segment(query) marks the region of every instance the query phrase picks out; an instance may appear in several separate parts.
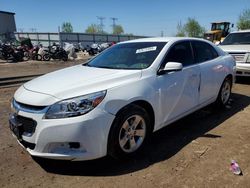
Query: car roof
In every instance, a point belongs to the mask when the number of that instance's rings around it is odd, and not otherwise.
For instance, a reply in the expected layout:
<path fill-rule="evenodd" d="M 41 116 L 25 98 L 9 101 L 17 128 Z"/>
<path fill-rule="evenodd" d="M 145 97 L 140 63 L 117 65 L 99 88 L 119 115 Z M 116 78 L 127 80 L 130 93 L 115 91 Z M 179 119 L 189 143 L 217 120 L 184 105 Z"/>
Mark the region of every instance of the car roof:
<path fill-rule="evenodd" d="M 225 23 L 229 23 L 231 22 L 224 21 L 221 21 L 217 22 L 211 22 L 211 24 L 218 24 Z"/>
<path fill-rule="evenodd" d="M 230 33 L 243 33 L 250 32 L 250 29 L 246 29 L 248 30 L 244 30 L 234 31 Z"/>
<path fill-rule="evenodd" d="M 207 43 L 207 40 L 202 39 L 198 38 L 186 37 L 153 37 L 149 38 L 143 38 L 127 41 L 122 42 L 120 43 L 125 43 L 140 42 L 175 42 L 185 40 L 193 40 L 206 41 Z"/>

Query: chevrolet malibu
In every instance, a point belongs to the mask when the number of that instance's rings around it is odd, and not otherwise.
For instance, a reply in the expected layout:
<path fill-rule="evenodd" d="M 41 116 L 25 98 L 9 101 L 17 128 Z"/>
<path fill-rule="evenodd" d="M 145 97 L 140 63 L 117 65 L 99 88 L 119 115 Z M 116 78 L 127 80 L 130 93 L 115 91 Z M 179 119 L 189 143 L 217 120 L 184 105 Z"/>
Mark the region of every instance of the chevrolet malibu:
<path fill-rule="evenodd" d="M 209 104 L 214 103 L 218 106 L 223 107 L 228 103 L 235 74 L 235 62 L 232 57 L 208 41 L 192 38 L 148 38 L 118 43 L 82 65 L 79 65 L 53 72 L 37 78 L 24 84 L 16 91 L 12 101 L 12 112 L 9 118 L 10 129 L 19 142 L 32 156 L 55 159 L 76 160 L 87 160 L 99 158 L 108 155 L 118 158 L 130 157 L 140 151 L 150 137 L 151 133 Z"/>

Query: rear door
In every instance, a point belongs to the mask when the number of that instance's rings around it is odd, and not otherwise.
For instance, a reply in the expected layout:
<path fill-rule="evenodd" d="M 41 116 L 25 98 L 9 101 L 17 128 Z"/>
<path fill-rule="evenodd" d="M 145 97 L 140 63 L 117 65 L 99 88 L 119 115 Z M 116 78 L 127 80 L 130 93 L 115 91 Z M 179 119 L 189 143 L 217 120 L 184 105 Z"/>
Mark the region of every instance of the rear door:
<path fill-rule="evenodd" d="M 211 45 L 206 42 L 200 41 L 192 41 L 192 46 L 194 50 L 195 58 L 196 63 L 200 65 L 201 77 L 200 76 L 201 81 L 200 86 L 200 92 L 199 103 L 202 104 L 207 102 L 217 96 L 219 84 L 220 82 L 216 81 L 219 79 L 220 80 L 221 71 L 223 71 L 223 64 L 220 64 L 220 62 L 223 62 L 223 58 L 219 56 L 217 52 Z"/>

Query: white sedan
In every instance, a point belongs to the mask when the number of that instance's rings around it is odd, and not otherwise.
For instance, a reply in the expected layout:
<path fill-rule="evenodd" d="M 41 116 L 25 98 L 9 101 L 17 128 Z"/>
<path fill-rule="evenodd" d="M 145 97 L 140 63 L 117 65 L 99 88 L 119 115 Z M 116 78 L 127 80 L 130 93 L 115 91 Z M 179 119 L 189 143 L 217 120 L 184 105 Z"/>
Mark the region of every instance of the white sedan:
<path fill-rule="evenodd" d="M 12 113 L 9 118 L 10 128 L 13 134 L 32 156 L 57 159 L 78 160 L 88 160 L 102 157 L 108 154 L 116 158 L 128 157 L 139 152 L 143 148 L 151 133 L 213 102 L 222 107 L 228 103 L 235 74 L 235 62 L 233 58 L 211 43 L 202 39 L 188 38 L 147 38 L 119 43 L 106 50 L 85 64 L 67 68 L 44 75 L 22 85 L 16 92 L 12 101 Z"/>

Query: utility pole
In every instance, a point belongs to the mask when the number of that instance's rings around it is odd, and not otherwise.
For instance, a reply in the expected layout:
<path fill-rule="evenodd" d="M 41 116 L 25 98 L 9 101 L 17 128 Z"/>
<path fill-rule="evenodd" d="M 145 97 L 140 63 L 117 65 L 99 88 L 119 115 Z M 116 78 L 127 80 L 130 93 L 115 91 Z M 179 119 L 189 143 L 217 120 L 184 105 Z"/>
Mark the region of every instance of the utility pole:
<path fill-rule="evenodd" d="M 97 18 L 100 22 L 99 26 L 100 26 L 101 31 L 103 34 L 103 30 L 104 26 L 103 21 L 105 18 L 106 17 L 97 16 Z"/>
<path fill-rule="evenodd" d="M 24 28 L 18 28 L 19 32 L 22 33 L 24 32 Z"/>
<path fill-rule="evenodd" d="M 113 17 L 109 18 L 112 20 L 113 24 L 112 23 L 113 33 L 116 25 L 116 23 L 115 22 L 119 19 L 114 17 Z"/>
<path fill-rule="evenodd" d="M 35 28 L 30 28 L 31 32 L 36 32 L 37 29 Z"/>
<path fill-rule="evenodd" d="M 165 36 L 164 35 L 164 31 L 161 31 L 161 37 Z"/>

